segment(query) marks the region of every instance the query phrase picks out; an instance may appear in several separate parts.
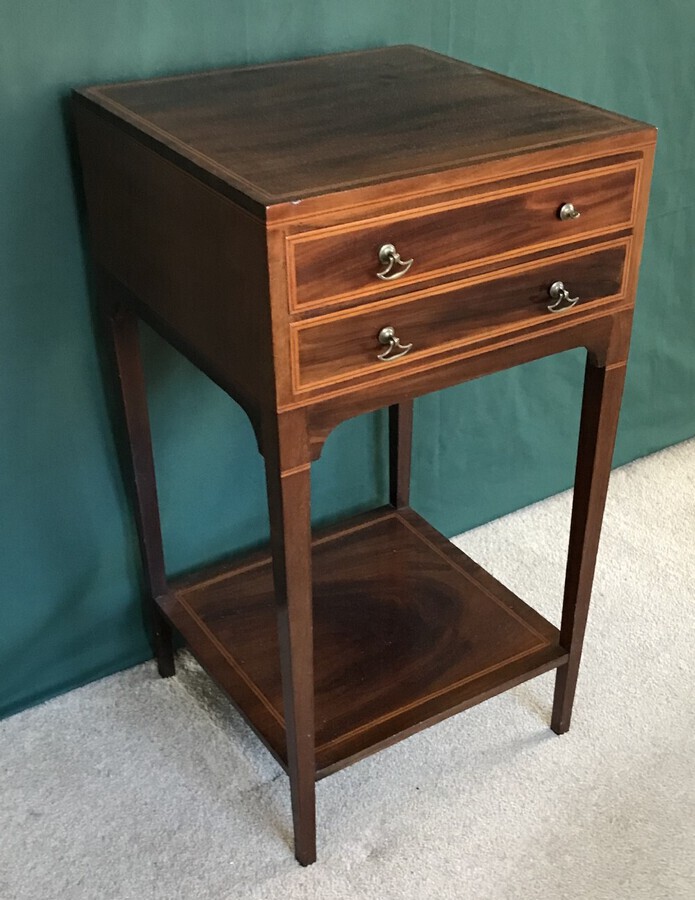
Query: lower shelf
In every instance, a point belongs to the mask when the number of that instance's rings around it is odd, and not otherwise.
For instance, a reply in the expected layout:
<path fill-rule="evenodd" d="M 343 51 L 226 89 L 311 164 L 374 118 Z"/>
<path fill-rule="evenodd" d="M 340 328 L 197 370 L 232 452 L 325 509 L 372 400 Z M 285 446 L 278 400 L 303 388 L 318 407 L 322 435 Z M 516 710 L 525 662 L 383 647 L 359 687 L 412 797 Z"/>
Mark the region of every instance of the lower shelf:
<path fill-rule="evenodd" d="M 565 662 L 568 654 L 560 647 L 558 630 L 466 556 L 411 509 L 396 511 L 388 506 L 316 535 L 313 541 L 316 760 L 317 779 L 448 716 Z M 286 767 L 286 747 L 272 574 L 268 554 L 173 581 L 169 595 L 159 599 L 162 608 L 208 673 L 218 682 L 281 764 Z"/>

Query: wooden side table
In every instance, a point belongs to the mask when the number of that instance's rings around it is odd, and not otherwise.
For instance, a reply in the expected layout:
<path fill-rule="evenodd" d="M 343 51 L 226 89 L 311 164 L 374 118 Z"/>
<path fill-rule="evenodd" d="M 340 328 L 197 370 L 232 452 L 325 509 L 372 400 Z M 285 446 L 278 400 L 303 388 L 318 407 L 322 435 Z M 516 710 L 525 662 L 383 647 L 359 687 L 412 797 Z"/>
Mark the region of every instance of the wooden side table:
<path fill-rule="evenodd" d="M 558 734 L 569 728 L 623 384 L 655 143 L 654 128 L 418 48 L 393 48 L 84 89 L 73 98 L 101 301 L 111 324 L 132 461 L 141 552 L 150 592 L 155 649 L 161 675 L 175 673 L 170 630 L 174 626 L 290 776 L 297 860 L 306 865 L 315 859 L 315 781 L 353 761 L 549 669 L 558 668 L 552 726 Z M 562 623 L 559 631 L 451 544 L 409 507 L 412 400 L 419 395 L 574 347 L 588 350 Z M 265 461 L 272 551 L 171 580 L 165 574 L 145 392 L 136 332 L 140 316 L 232 396 L 249 414 Z M 389 406 L 391 504 L 311 536 L 310 469 L 330 431 L 342 420 Z"/>

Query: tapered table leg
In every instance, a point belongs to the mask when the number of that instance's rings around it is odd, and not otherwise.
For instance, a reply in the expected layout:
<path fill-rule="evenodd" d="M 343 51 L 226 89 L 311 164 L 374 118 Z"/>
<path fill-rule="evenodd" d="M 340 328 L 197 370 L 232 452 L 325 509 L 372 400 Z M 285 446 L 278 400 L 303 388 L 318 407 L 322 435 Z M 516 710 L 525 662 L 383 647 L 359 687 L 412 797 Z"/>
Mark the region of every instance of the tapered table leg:
<path fill-rule="evenodd" d="M 297 451 L 297 444 L 303 448 L 307 441 L 298 435 L 293 422 L 280 418 L 264 425 L 263 440 L 270 521 L 274 581 L 276 598 L 284 712 L 295 841 L 295 856 L 302 865 L 308 865 L 316 860 L 314 701 L 312 581 L 310 501 L 311 482 L 308 452 Z"/>
<path fill-rule="evenodd" d="M 407 400 L 389 407 L 389 461 L 390 503 L 396 508 L 409 507 L 411 470 L 413 409 L 413 400 Z"/>
<path fill-rule="evenodd" d="M 588 361 L 586 368 L 565 586 L 561 631 L 561 643 L 569 652 L 569 659 L 557 672 L 551 728 L 560 735 L 569 729 L 588 613 L 597 552 L 613 453 L 626 367 L 624 362 L 602 368 Z"/>
<path fill-rule="evenodd" d="M 175 668 L 171 629 L 154 599 L 166 593 L 167 588 L 146 392 L 141 359 L 137 317 L 129 307 L 119 301 L 118 296 L 122 288 L 103 272 L 100 277 L 100 292 L 108 328 L 111 338 L 127 439 L 127 462 L 130 468 L 134 492 L 134 510 L 144 574 L 149 594 L 145 611 L 152 635 L 154 652 L 160 676 L 165 677 L 175 675 Z"/>

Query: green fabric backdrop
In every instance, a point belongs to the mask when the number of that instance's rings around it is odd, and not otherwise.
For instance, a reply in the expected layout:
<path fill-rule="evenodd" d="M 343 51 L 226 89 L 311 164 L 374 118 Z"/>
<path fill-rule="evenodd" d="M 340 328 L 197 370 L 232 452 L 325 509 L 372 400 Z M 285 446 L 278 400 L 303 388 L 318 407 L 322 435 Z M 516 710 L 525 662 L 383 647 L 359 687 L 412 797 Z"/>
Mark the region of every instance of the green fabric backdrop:
<path fill-rule="evenodd" d="M 0 0 L 0 289 L 1 519 L 0 712 L 11 712 L 149 657 L 138 605 L 137 554 L 107 416 L 90 318 L 85 259 L 70 162 L 64 99 L 72 85 L 405 42 L 417 43 L 654 123 L 661 128 L 627 390 L 615 462 L 620 464 L 695 433 L 694 268 L 695 142 L 695 5 L 689 0 L 636 3 L 632 0 L 443 0 L 375 3 L 371 0 L 82 0 L 60 3 Z M 583 360 L 573 352 L 424 398 L 417 402 L 413 504 L 446 533 L 455 533 L 566 488 L 571 483 Z M 167 560 L 172 572 L 261 541 L 267 531 L 261 463 L 245 416 L 224 395 L 151 333 L 145 340 Z M 386 500 L 386 422 L 382 413 L 347 422 L 332 435 L 314 474 L 314 515 L 321 522 Z"/>

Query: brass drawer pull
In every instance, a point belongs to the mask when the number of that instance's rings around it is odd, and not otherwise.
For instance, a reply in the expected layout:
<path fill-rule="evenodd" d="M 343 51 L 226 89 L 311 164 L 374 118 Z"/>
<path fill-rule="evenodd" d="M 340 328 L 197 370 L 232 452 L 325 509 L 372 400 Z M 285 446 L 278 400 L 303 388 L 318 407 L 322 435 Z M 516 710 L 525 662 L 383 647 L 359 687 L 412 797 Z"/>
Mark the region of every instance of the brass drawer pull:
<path fill-rule="evenodd" d="M 579 218 L 581 214 L 580 213 L 571 202 L 567 202 L 560 207 L 558 214 L 560 220 L 564 221 L 573 220 Z"/>
<path fill-rule="evenodd" d="M 402 357 L 408 353 L 412 348 L 413 344 L 402 345 L 399 339 L 395 333 L 395 329 L 390 325 L 381 329 L 378 335 L 378 340 L 380 344 L 387 345 L 387 349 L 376 357 L 381 361 L 392 361 Z"/>
<path fill-rule="evenodd" d="M 549 311 L 554 312 L 563 311 L 571 308 L 579 301 L 578 297 L 571 298 L 568 291 L 565 287 L 563 281 L 556 281 L 549 289 L 549 296 L 557 302 L 547 307 Z M 563 303 L 567 304 L 563 306 Z"/>
<path fill-rule="evenodd" d="M 383 244 L 378 252 L 379 261 L 386 266 L 382 271 L 376 273 L 377 277 L 382 280 L 394 280 L 402 276 L 408 272 L 414 261 L 412 258 L 408 260 L 402 260 L 394 245 L 390 244 Z M 395 265 L 401 266 L 400 270 L 392 271 Z"/>

